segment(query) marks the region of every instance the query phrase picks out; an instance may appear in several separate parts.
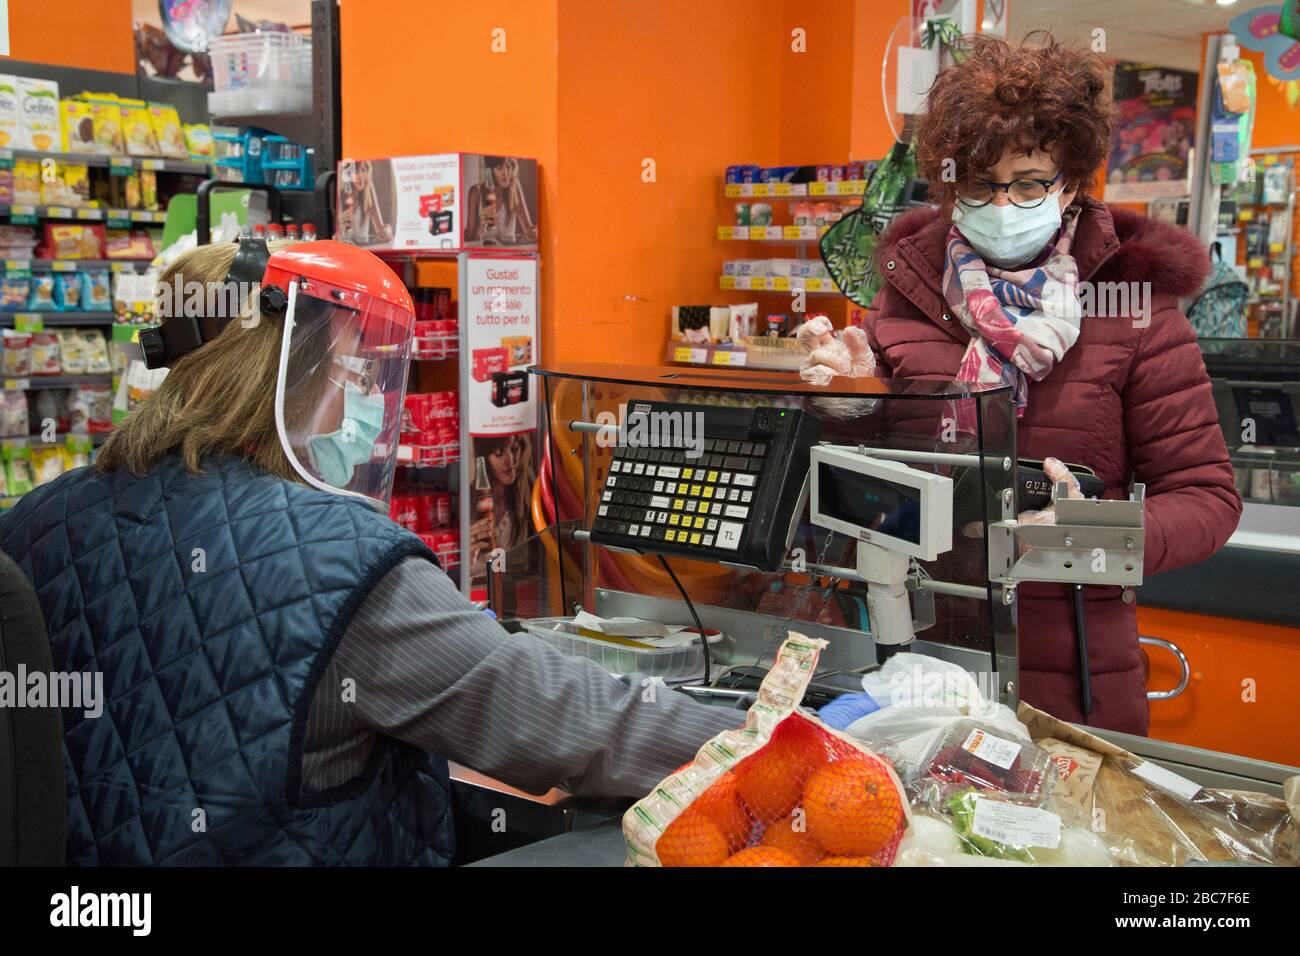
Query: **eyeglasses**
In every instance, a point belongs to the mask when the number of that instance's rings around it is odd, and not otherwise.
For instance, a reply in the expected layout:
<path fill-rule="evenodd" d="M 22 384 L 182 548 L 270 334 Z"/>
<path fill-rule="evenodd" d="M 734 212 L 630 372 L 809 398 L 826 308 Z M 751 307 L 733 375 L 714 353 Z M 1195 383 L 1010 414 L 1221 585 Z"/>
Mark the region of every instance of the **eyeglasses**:
<path fill-rule="evenodd" d="M 1050 189 L 1062 176 L 1063 170 L 1050 180 L 1032 179 L 1023 179 L 1001 183 L 984 180 L 975 180 L 960 192 L 959 202 L 971 207 L 985 206 L 994 200 L 998 191 L 1002 191 L 1006 193 L 1011 203 L 1022 208 L 1034 208 L 1040 205 L 1046 200 Z"/>

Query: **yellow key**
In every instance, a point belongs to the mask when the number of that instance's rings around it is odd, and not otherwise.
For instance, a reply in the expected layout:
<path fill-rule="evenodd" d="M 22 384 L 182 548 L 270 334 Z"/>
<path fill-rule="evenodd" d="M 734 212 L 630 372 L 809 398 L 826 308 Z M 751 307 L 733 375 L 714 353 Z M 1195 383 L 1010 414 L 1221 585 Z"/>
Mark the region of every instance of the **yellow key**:
<path fill-rule="evenodd" d="M 684 499 L 675 499 L 672 506 L 673 510 L 681 511 L 684 505 Z"/>
<path fill-rule="evenodd" d="M 691 485 L 689 492 L 690 496 L 698 498 L 700 495 L 700 485 Z"/>
<path fill-rule="evenodd" d="M 694 521 L 694 527 L 697 529 L 703 529 L 705 526 L 705 519 L 702 517 L 697 517 Z"/>
<path fill-rule="evenodd" d="M 710 485 L 704 487 L 702 493 L 702 498 L 709 499 L 713 497 L 714 487 Z"/>
<path fill-rule="evenodd" d="M 698 545 L 701 540 L 701 534 L 697 532 L 690 535 L 690 544 L 694 545 Z"/>
<path fill-rule="evenodd" d="M 716 483 L 718 478 L 718 471 L 710 471 L 707 475 L 707 481 L 711 483 Z"/>
<path fill-rule="evenodd" d="M 676 539 L 677 531 L 673 530 L 666 531 L 665 540 L 673 543 Z"/>
<path fill-rule="evenodd" d="M 684 468 L 681 473 L 681 478 L 686 479 L 690 479 L 693 474 L 693 470 L 689 468 Z"/>
<path fill-rule="evenodd" d="M 675 526 L 680 523 L 681 516 L 677 514 L 671 514 L 669 518 L 669 524 Z"/>

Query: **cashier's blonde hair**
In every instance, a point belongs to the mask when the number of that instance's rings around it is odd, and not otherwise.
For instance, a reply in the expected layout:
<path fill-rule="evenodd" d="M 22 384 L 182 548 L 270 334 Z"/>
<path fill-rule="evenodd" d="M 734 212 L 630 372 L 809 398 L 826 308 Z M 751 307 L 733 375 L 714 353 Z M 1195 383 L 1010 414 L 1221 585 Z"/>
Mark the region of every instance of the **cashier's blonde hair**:
<path fill-rule="evenodd" d="M 214 339 L 176 362 L 154 394 L 144 400 L 109 437 L 95 461 L 95 468 L 106 471 L 124 467 L 143 477 L 161 458 L 175 451 L 191 473 L 200 473 L 203 458 L 220 454 L 240 456 L 264 470 L 284 479 L 301 482 L 281 445 L 276 427 L 274 407 L 281 343 L 282 322 L 267 317 L 253 319 L 252 301 L 243 304 L 239 320 L 231 320 Z M 238 248 L 236 242 L 201 246 L 184 254 L 163 272 L 159 286 L 171 286 L 179 273 L 183 283 L 223 283 Z M 294 243 L 273 241 L 269 246 L 272 253 Z"/>

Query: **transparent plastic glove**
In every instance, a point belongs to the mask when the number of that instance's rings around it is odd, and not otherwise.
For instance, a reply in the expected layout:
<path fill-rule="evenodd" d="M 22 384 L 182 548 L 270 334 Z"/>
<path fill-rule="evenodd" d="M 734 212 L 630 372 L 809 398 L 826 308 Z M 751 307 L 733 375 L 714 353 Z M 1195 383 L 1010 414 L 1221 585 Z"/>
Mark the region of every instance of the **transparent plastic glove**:
<path fill-rule="evenodd" d="M 1062 462 L 1052 457 L 1044 458 L 1044 472 L 1054 487 L 1059 481 L 1066 481 L 1068 485 L 1068 494 L 1071 499 L 1083 499 L 1083 495 L 1079 483 Z M 1056 516 L 1054 505 L 1050 505 L 1042 510 L 1033 510 L 1021 512 L 1017 517 L 1018 522 L 1025 524 L 1055 524 Z"/>
<path fill-rule="evenodd" d="M 802 324 L 796 331 L 796 337 L 809 353 L 801 362 L 800 375 L 803 380 L 818 385 L 827 385 L 834 376 L 865 377 L 874 375 L 875 363 L 864 330 L 849 326 L 838 338 L 828 318 L 818 316 Z"/>

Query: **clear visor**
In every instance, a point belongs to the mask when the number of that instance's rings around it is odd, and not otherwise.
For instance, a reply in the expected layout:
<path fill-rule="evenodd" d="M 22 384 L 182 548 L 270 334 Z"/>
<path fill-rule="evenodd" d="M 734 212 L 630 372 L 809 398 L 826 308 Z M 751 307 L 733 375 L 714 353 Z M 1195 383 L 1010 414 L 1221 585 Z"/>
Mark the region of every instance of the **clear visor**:
<path fill-rule="evenodd" d="M 276 414 L 280 440 L 294 469 L 311 485 L 335 493 L 362 497 L 386 511 L 392 488 L 414 320 L 409 312 L 361 293 L 300 277 L 290 285 L 276 399 Z"/>

